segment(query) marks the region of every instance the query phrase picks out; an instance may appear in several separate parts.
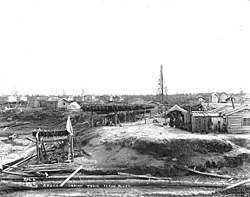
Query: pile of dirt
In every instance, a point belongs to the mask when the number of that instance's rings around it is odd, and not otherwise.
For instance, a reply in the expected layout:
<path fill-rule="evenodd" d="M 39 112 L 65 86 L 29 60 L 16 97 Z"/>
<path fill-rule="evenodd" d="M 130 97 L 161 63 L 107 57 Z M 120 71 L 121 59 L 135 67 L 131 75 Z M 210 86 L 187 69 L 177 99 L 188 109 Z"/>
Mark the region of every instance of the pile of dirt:
<path fill-rule="evenodd" d="M 0 119 L 2 131 L 0 131 L 0 136 L 10 135 L 14 133 L 21 134 L 27 134 L 32 133 L 32 130 L 40 128 L 40 129 L 51 130 L 59 130 L 64 129 L 69 115 L 73 126 L 76 126 L 76 129 L 81 129 L 82 123 L 84 123 L 88 120 L 88 116 L 84 112 L 80 110 L 60 110 L 44 108 L 15 108 L 11 109 L 0 111 Z"/>
<path fill-rule="evenodd" d="M 21 121 L 28 121 L 32 120 L 32 121 L 48 119 L 55 120 L 61 119 L 65 117 L 65 113 L 64 111 L 49 109 L 36 108 L 38 109 L 30 108 L 32 109 L 26 108 L 13 108 L 15 109 L 10 109 L 1 111 L 0 114 L 1 119 L 7 121 L 14 121 L 12 120 Z"/>
<path fill-rule="evenodd" d="M 0 156 L 0 163 L 2 164 L 9 163 L 16 159 L 21 157 L 22 154 L 25 150 L 30 148 L 30 147 L 35 144 L 26 139 L 22 138 L 11 139 L 11 140 L 7 137 L 0 137 L 0 151 L 1 149 Z"/>
<path fill-rule="evenodd" d="M 229 141 L 216 136 L 185 133 L 186 132 L 180 133 L 169 132 L 169 127 L 162 127 L 152 124 L 139 124 L 135 125 L 132 125 L 120 127 L 106 127 L 94 128 L 88 131 L 89 135 L 87 139 L 85 133 L 82 138 L 84 142 L 84 149 L 92 155 L 92 160 L 95 160 L 95 167 L 108 168 L 113 167 L 122 169 L 126 172 L 132 172 L 136 174 L 145 174 L 149 173 L 156 176 L 170 176 L 187 174 L 187 172 L 175 167 L 176 165 L 191 168 L 195 168 L 202 171 L 214 171 L 222 173 L 221 169 L 229 167 L 236 167 L 243 166 L 243 164 L 250 161 L 250 151 L 244 148 L 240 147 Z"/>

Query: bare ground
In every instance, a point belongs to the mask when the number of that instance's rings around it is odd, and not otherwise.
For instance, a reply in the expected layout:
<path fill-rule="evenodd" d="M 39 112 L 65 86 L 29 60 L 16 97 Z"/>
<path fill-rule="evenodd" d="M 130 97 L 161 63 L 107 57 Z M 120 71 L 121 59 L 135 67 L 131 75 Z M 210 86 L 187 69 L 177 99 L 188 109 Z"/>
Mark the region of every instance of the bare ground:
<path fill-rule="evenodd" d="M 152 120 L 147 120 L 147 124 L 140 122 L 124 124 L 122 127 L 97 127 L 90 129 L 81 126 L 86 119 L 79 120 L 78 114 L 75 114 L 76 119 L 73 119 L 73 126 L 77 136 L 77 143 L 87 152 L 92 156 L 75 157 L 75 164 L 85 164 L 86 167 L 93 168 L 120 168 L 122 172 L 127 172 L 135 174 L 149 174 L 155 176 L 170 176 L 174 178 L 195 180 L 216 181 L 208 177 L 198 177 L 187 171 L 179 169 L 174 165 L 196 169 L 201 171 L 227 175 L 239 178 L 250 178 L 250 134 L 240 135 L 236 135 L 196 134 L 192 134 L 188 132 L 166 126 L 162 126 L 162 123 L 153 123 Z M 46 115 L 44 111 L 36 112 L 36 119 L 32 120 L 34 114 L 31 110 L 29 117 L 26 113 L 22 113 L 21 120 L 25 121 L 30 120 L 30 124 L 11 128 L 0 128 L 0 150 L 1 148 L 0 156 L 1 160 L 6 160 L 21 154 L 23 151 L 32 146 L 33 142 L 25 138 L 27 137 L 32 138 L 31 134 L 33 130 L 40 127 L 57 129 L 65 128 L 66 120 L 68 113 L 64 112 L 51 111 L 47 112 L 50 115 Z M 7 118 L 3 116 L 1 123 L 7 122 L 21 119 L 16 116 L 8 114 Z M 19 136 L 16 139 L 12 140 L 7 137 L 15 133 Z M 60 117 L 55 122 L 56 117 Z"/>

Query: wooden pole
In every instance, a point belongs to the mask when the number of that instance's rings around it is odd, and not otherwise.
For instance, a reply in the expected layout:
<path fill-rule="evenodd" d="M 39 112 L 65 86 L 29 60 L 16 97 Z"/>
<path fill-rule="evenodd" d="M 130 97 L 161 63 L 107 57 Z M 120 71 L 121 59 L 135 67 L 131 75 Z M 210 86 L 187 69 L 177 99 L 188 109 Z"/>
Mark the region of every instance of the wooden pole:
<path fill-rule="evenodd" d="M 137 175 L 126 173 L 124 173 L 118 172 L 118 176 L 119 175 L 130 177 L 133 178 L 131 177 L 138 178 L 150 179 L 155 180 L 171 180 L 171 178 L 169 177 L 155 177 L 151 175 Z"/>
<path fill-rule="evenodd" d="M 37 159 L 37 163 L 40 163 L 40 157 L 39 144 L 39 140 L 40 139 L 36 138 L 36 145 Z"/>
<path fill-rule="evenodd" d="M 25 176 L 29 177 L 30 175 L 31 174 L 20 172 L 14 172 L 3 170 L 2 169 L 2 173 L 13 175 L 23 176 L 21 177 Z"/>
<path fill-rule="evenodd" d="M 115 126 L 117 126 L 117 111 L 115 111 Z"/>
<path fill-rule="evenodd" d="M 82 169 L 82 166 L 79 166 L 67 179 L 60 184 L 60 187 L 63 187 L 65 184 L 66 183 L 78 172 Z"/>
<path fill-rule="evenodd" d="M 113 186 L 127 186 L 131 187 L 138 186 L 164 187 L 170 186 L 185 187 L 206 187 L 221 188 L 229 185 L 227 184 L 229 183 L 213 182 L 208 183 L 205 181 L 195 182 L 187 181 L 183 181 L 161 180 L 151 180 L 131 179 L 119 180 L 114 180 L 74 180 L 65 181 L 64 185 L 61 187 L 72 188 L 77 188 L 81 187 L 82 188 L 86 188 L 90 186 L 95 187 L 95 186 L 100 187 L 104 187 L 108 185 Z M 30 189 L 35 188 L 33 189 L 44 188 L 57 188 L 64 183 L 62 183 L 59 181 L 54 180 L 48 181 L 39 181 L 34 185 L 30 184 L 30 185 L 20 181 L 13 181 L 1 180 L 2 184 L 9 185 L 10 187 L 17 188 L 26 188 Z M 213 194 L 216 191 L 212 191 Z"/>
<path fill-rule="evenodd" d="M 73 162 L 74 161 L 74 157 L 73 146 L 73 138 L 74 140 L 73 136 L 71 136 L 70 147 L 71 161 Z"/>
<path fill-rule="evenodd" d="M 208 176 L 216 177 L 219 178 L 228 179 L 232 179 L 233 177 L 226 175 L 214 174 L 212 173 L 202 172 L 188 168 L 183 167 L 175 164 L 174 166 L 180 169 L 189 171 L 194 173 L 197 174 Z"/>
<path fill-rule="evenodd" d="M 231 97 L 231 101 L 233 109 L 235 109 L 233 98 L 234 97 Z"/>
<path fill-rule="evenodd" d="M 72 162 L 73 160 L 73 155 L 74 157 L 73 152 L 73 136 L 69 134 L 68 135 L 68 162 Z"/>
<path fill-rule="evenodd" d="M 226 187 L 224 190 L 224 191 L 227 190 L 231 189 L 246 183 L 250 182 L 250 179 L 247 179 L 239 182 Z"/>
<path fill-rule="evenodd" d="M 161 84 L 162 82 L 161 87 L 161 93 L 162 101 L 162 105 L 164 102 L 164 85 L 163 72 L 163 67 L 161 64 Z"/>
<path fill-rule="evenodd" d="M 91 111 L 91 128 L 93 128 L 93 111 Z"/>

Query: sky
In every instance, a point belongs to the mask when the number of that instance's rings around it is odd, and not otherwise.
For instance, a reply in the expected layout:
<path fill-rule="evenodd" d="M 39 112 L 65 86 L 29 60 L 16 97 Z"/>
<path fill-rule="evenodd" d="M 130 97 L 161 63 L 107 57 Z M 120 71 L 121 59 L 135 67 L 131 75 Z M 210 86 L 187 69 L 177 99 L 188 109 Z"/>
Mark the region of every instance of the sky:
<path fill-rule="evenodd" d="M 119 95 L 128 94 L 153 94 L 157 92 L 160 73 L 160 66 L 163 65 L 163 75 L 169 94 L 184 93 L 218 92 L 223 91 L 228 93 L 239 92 L 240 88 L 245 92 L 250 92 L 250 74 L 249 70 L 250 60 L 250 0 L 244 0 L 107 0 L 23 0 L 0 1 L 0 94 L 11 94 L 15 89 L 21 94 L 42 94 L 55 95 L 64 93 L 79 95 L 83 87 L 86 94 L 94 94 L 98 95 L 107 94 Z"/>

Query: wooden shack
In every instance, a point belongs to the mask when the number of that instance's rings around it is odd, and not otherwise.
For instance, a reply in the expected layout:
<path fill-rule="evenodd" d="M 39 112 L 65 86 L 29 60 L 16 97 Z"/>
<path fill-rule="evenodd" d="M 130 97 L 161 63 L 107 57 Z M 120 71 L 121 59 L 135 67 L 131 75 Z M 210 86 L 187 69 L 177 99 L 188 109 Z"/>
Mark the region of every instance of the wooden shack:
<path fill-rule="evenodd" d="M 188 113 L 187 111 L 176 104 L 177 105 L 175 105 L 167 111 L 165 115 L 166 115 L 166 117 L 170 118 L 170 123 L 168 124 L 172 127 L 176 126 L 174 127 L 178 128 L 185 129 L 185 128 L 189 121 L 190 122 L 189 118 Z"/>
<path fill-rule="evenodd" d="M 211 96 L 211 102 L 214 103 L 218 103 L 219 101 L 219 95 L 216 93 L 212 93 Z"/>
<path fill-rule="evenodd" d="M 227 93 L 223 92 L 219 94 L 219 102 L 221 103 L 225 103 L 227 98 L 229 97 Z"/>
<path fill-rule="evenodd" d="M 224 117 L 227 127 L 228 132 L 231 133 L 243 133 L 249 131 L 250 133 L 250 108 L 247 106 L 242 106 L 244 107 L 240 107 L 233 109 L 229 109 L 223 112 L 221 112 L 223 117 Z"/>
<path fill-rule="evenodd" d="M 216 126 L 220 120 L 221 124 L 223 120 L 219 113 L 215 113 L 206 111 L 193 111 L 189 113 L 191 114 L 190 115 L 192 127 L 191 131 L 193 132 L 204 133 L 210 133 L 215 131 L 216 130 Z"/>
<path fill-rule="evenodd" d="M 34 103 L 34 107 L 47 107 L 47 98 L 43 96 L 41 97 L 37 97 Z"/>
<path fill-rule="evenodd" d="M 46 105 L 46 107 L 52 109 L 58 109 L 58 101 L 61 100 L 57 97 L 51 97 L 47 100 Z"/>

